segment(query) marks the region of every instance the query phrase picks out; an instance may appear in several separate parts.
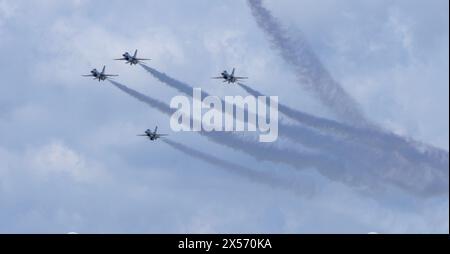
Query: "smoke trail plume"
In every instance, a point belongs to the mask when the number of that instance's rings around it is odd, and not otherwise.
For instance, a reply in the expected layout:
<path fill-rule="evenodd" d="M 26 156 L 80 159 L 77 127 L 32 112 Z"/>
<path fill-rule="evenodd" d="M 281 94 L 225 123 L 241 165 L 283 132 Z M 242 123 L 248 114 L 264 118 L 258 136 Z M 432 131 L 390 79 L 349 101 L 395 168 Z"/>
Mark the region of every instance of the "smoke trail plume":
<path fill-rule="evenodd" d="M 336 138 L 335 135 L 326 135 L 318 133 L 310 129 L 299 126 L 291 125 L 286 125 L 279 121 L 279 135 L 311 148 L 317 149 L 344 165 L 340 172 L 343 175 L 333 175 L 333 179 L 340 178 L 345 178 L 347 182 L 358 186 L 357 179 L 365 178 L 365 181 L 370 181 L 371 178 L 383 179 L 384 182 L 390 182 L 400 187 L 414 192 L 425 193 L 432 195 L 442 192 L 444 186 L 448 186 L 448 182 L 438 180 L 443 175 L 448 175 L 448 162 L 446 168 L 441 166 L 437 168 L 424 160 L 419 164 L 416 163 L 417 157 L 411 156 L 414 160 L 410 161 L 396 153 L 392 153 L 391 150 L 384 150 L 380 147 L 367 145 L 355 142 L 344 142 Z M 142 67 L 160 81 L 181 92 L 192 97 L 192 86 L 171 77 L 148 66 L 140 64 Z M 326 168 L 318 167 L 317 169 L 329 177 L 336 172 Z M 420 181 L 425 174 L 433 174 L 432 183 Z M 412 181 L 403 177 L 404 174 L 416 177 L 416 181 Z M 202 92 L 202 98 L 210 95 L 206 92 Z M 431 164 L 436 163 L 436 161 L 431 160 Z M 365 174 L 360 174 L 362 169 Z M 436 184 L 434 181 L 441 182 Z M 430 187 L 434 185 L 438 187 Z"/>
<path fill-rule="evenodd" d="M 293 141 L 316 148 L 321 149 L 327 148 L 327 144 L 335 147 L 338 145 L 342 151 L 342 145 L 333 140 L 333 137 L 326 137 L 308 129 L 293 125 L 289 125 L 282 123 L 284 122 L 279 121 L 279 135 L 287 138 Z M 193 86 L 178 80 L 168 75 L 148 66 L 141 64 L 142 67 L 154 77 L 163 83 L 183 93 L 188 96 L 192 97 Z M 210 94 L 202 90 L 201 96 L 202 100 Z M 244 109 L 245 114 L 254 114 L 245 109 Z M 227 103 L 223 100 L 221 100 L 223 105 Z M 358 147 L 358 151 L 359 150 L 364 148 Z M 322 142 L 317 142 L 318 140 L 322 140 Z"/>
<path fill-rule="evenodd" d="M 301 37 L 294 39 L 288 36 L 276 18 L 267 9 L 263 7 L 261 0 L 248 0 L 248 3 L 255 19 L 260 28 L 265 32 L 275 49 L 277 49 L 283 59 L 294 68 L 295 73 L 300 83 L 305 85 L 315 91 L 321 101 L 332 109 L 343 119 L 356 126 L 363 127 L 354 129 L 364 135 L 373 135 L 373 140 L 377 143 L 381 140 L 380 150 L 386 148 L 395 149 L 390 156 L 394 161 L 399 162 L 406 158 L 410 163 L 409 170 L 420 171 L 425 175 L 425 172 L 434 171 L 443 176 L 448 176 L 449 165 L 448 152 L 443 150 L 397 136 L 391 133 L 384 133 L 367 121 L 355 103 L 335 80 L 334 80 L 308 45 L 305 38 Z M 399 156 L 398 152 L 399 150 L 402 158 L 395 158 Z M 448 181 L 446 181 L 446 189 L 448 189 Z M 408 169 L 408 166 L 403 167 Z"/>
<path fill-rule="evenodd" d="M 371 192 L 383 190 L 383 185 L 388 184 L 401 188 L 411 193 L 423 196 L 444 195 L 448 195 L 448 171 L 437 171 L 432 168 L 426 167 L 416 167 L 400 159 L 395 160 L 385 154 L 381 154 L 367 161 L 361 160 L 362 154 L 356 152 L 353 154 L 342 154 L 346 157 L 331 157 L 320 154 L 305 154 L 286 148 L 279 148 L 272 145 L 264 144 L 249 140 L 245 140 L 227 132 L 199 132 L 199 134 L 206 137 L 210 140 L 217 143 L 243 152 L 259 160 L 268 161 L 285 164 L 298 169 L 313 168 L 317 169 L 322 175 L 334 181 L 338 181 L 357 188 L 363 190 Z M 175 111 L 166 104 L 135 91 L 117 82 L 109 80 L 112 84 L 121 90 L 152 107 L 170 116 Z"/>
<path fill-rule="evenodd" d="M 319 129 L 323 131 L 330 131 L 334 133 L 337 133 L 345 135 L 352 135 L 355 128 L 347 125 L 342 124 L 338 122 L 331 120 L 310 115 L 301 111 L 292 108 L 282 103 L 279 103 L 278 108 L 281 113 L 295 121 L 299 123 L 310 127 Z M 249 94 L 256 97 L 261 96 L 266 96 L 258 91 L 242 83 L 236 83 L 241 87 Z"/>
<path fill-rule="evenodd" d="M 433 167 L 439 168 L 445 171 L 449 166 L 449 159 L 448 152 L 432 146 L 416 142 L 385 131 L 370 128 L 353 127 L 336 121 L 314 116 L 308 114 L 280 103 L 279 102 L 278 108 L 281 113 L 301 124 L 326 132 L 339 135 L 348 140 L 356 142 L 363 142 L 381 151 L 397 152 L 414 164 L 421 164 L 425 163 Z M 265 96 L 262 93 L 242 83 L 238 83 L 246 92 L 254 96 Z"/>
<path fill-rule="evenodd" d="M 305 194 L 309 196 L 313 194 L 314 186 L 310 183 L 303 182 L 301 183 L 296 183 L 279 178 L 265 172 L 259 171 L 246 167 L 227 161 L 206 153 L 197 150 L 179 143 L 166 139 L 161 140 L 173 148 L 185 154 L 190 156 L 204 161 L 208 163 L 226 170 L 227 172 L 238 175 L 242 177 L 246 178 L 251 181 L 268 185 L 274 188 L 287 190 L 292 191 L 298 194 L 305 195 Z"/>
<path fill-rule="evenodd" d="M 229 132 L 210 132 L 200 131 L 199 134 L 217 143 L 243 152 L 259 160 L 274 162 L 279 163 L 284 163 L 298 169 L 313 168 L 339 168 L 339 163 L 336 162 L 325 156 L 318 154 L 304 154 L 291 149 L 281 149 L 266 143 L 261 143 L 251 140 L 245 140 Z M 112 80 L 109 80 L 112 84 L 124 92 L 153 108 L 169 116 L 170 116 L 176 111 L 169 106 L 169 105 L 142 94 L 124 85 Z M 191 122 L 196 120 L 191 118 Z"/>
<path fill-rule="evenodd" d="M 159 71 L 144 64 L 140 64 L 140 66 L 161 82 L 166 84 L 171 87 L 185 94 L 185 95 L 192 96 L 193 87 L 190 85 L 180 81 L 167 75 L 166 74 Z M 202 100 L 206 97 L 211 95 L 203 91 L 202 89 L 201 98 Z"/>
<path fill-rule="evenodd" d="M 390 139 L 380 137 L 379 133 L 372 129 L 352 127 L 328 120 L 327 121 L 308 116 L 307 123 L 312 123 L 316 126 L 324 127 L 347 132 L 351 139 L 360 138 L 366 138 L 365 143 L 355 142 L 351 142 L 347 139 L 341 140 L 336 136 L 336 131 L 332 132 L 327 135 L 300 126 L 283 124 L 283 122 L 279 121 L 279 135 L 301 144 L 310 148 L 317 149 L 346 165 L 345 168 L 351 176 L 353 173 L 359 174 L 360 169 L 364 169 L 367 176 L 382 178 L 386 178 L 386 181 L 394 181 L 396 185 L 402 186 L 402 188 L 411 189 L 423 188 L 429 184 L 407 182 L 402 176 L 402 174 L 420 175 L 430 171 L 436 175 L 448 174 L 448 162 L 435 160 L 420 153 L 415 153 L 413 148 L 403 145 L 400 154 L 394 148 L 401 145 L 397 139 L 391 142 L 383 143 L 383 140 L 390 141 Z M 158 80 L 179 91 L 191 97 L 193 86 L 171 77 L 166 74 L 148 66 L 141 64 L 142 67 Z M 210 94 L 206 92 L 202 91 L 202 99 Z M 305 119 L 307 115 L 300 115 L 304 118 L 298 118 L 299 114 L 296 114 L 297 119 Z M 294 110 L 288 108 L 288 112 L 293 116 Z M 255 90 L 249 89 L 249 91 L 259 94 Z M 328 171 L 323 174 L 328 175 L 332 172 Z M 286 110 L 287 108 L 282 106 L 280 109 Z M 374 141 L 373 144 L 366 141 Z M 222 104 L 226 103 L 222 99 Z"/>
<path fill-rule="evenodd" d="M 262 6 L 261 0 L 248 0 L 252 13 L 258 25 L 266 34 L 275 49 L 279 52 L 281 56 L 294 70 L 298 80 L 301 85 L 314 92 L 317 97 L 331 110 L 344 120 L 356 125 L 361 126 L 369 125 L 359 108 L 357 104 L 331 76 L 308 45 L 305 38 L 301 37 L 294 39 L 288 36 L 276 18 L 267 9 Z"/>

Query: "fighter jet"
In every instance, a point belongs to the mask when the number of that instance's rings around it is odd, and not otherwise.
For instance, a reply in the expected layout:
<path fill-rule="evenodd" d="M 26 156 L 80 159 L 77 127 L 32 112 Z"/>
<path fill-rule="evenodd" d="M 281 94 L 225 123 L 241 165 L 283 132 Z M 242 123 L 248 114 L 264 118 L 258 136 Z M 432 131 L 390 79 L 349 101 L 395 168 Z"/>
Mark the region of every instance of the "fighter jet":
<path fill-rule="evenodd" d="M 231 74 L 230 74 L 225 70 L 222 72 L 220 77 L 213 77 L 213 79 L 223 79 L 223 82 L 228 82 L 228 84 L 234 83 L 242 79 L 248 79 L 248 77 L 236 77 L 235 74 L 235 69 L 234 67 Z"/>
<path fill-rule="evenodd" d="M 92 73 L 87 75 L 83 75 L 81 76 L 88 77 L 93 77 L 94 79 L 98 79 L 99 83 L 101 81 L 103 81 L 111 77 L 115 77 L 119 75 L 117 75 L 105 74 L 105 66 L 103 66 L 103 68 L 101 72 L 94 68 L 91 72 Z"/>
<path fill-rule="evenodd" d="M 138 51 L 136 50 L 133 56 L 126 52 L 122 55 L 123 57 L 124 58 L 114 59 L 115 60 L 126 61 L 126 64 L 135 65 L 139 64 L 142 61 L 150 60 L 152 59 L 137 58 L 137 53 Z"/>
<path fill-rule="evenodd" d="M 149 129 L 148 128 L 145 132 L 145 134 L 137 135 L 138 136 L 142 136 L 147 137 L 152 141 L 154 141 L 162 137 L 167 136 L 169 135 L 167 134 L 159 134 L 157 133 L 158 127 L 159 126 L 156 126 L 154 131 L 153 132 Z"/>

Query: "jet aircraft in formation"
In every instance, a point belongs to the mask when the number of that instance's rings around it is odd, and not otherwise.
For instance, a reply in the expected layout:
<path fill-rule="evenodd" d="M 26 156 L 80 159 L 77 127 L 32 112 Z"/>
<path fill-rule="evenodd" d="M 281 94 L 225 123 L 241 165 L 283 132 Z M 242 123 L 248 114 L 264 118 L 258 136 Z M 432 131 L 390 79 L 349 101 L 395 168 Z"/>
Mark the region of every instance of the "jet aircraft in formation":
<path fill-rule="evenodd" d="M 213 79 L 222 79 L 224 83 L 225 82 L 228 82 L 228 84 L 235 83 L 239 81 L 240 80 L 244 79 L 248 79 L 248 77 L 239 77 L 235 76 L 235 69 L 234 67 L 230 75 L 230 73 L 229 73 L 225 70 L 222 72 L 220 77 L 213 77 Z"/>
<path fill-rule="evenodd" d="M 115 59 L 114 60 L 126 61 L 126 64 L 135 65 L 139 64 L 140 63 L 143 61 L 151 60 L 152 59 L 138 58 L 137 55 L 138 50 L 135 50 L 134 55 L 131 55 L 127 52 L 126 51 L 123 55 L 122 54 L 123 58 Z"/>
<path fill-rule="evenodd" d="M 142 136 L 147 137 L 152 141 L 156 141 L 158 139 L 162 137 L 168 136 L 168 134 L 159 134 L 157 133 L 158 127 L 159 126 L 156 126 L 154 131 L 153 132 L 149 129 L 148 128 L 145 132 L 145 134 L 141 134 L 137 136 Z"/>
<path fill-rule="evenodd" d="M 87 77 L 93 77 L 94 79 L 94 80 L 103 81 L 111 77 L 115 77 L 119 75 L 105 74 L 105 66 L 103 66 L 103 68 L 101 72 L 99 72 L 95 67 L 92 71 L 91 69 L 91 74 L 86 75 L 82 75 L 82 76 Z"/>
<path fill-rule="evenodd" d="M 132 56 L 127 52 L 121 55 L 124 57 L 117 59 L 113 59 L 115 60 L 126 61 L 126 64 L 135 65 L 139 64 L 143 61 L 151 60 L 152 59 L 138 58 L 137 55 L 138 50 L 136 50 Z M 229 74 L 226 70 L 222 72 L 220 77 L 213 77 L 213 79 L 221 79 L 229 84 L 238 82 L 240 80 L 244 79 L 248 79 L 248 77 L 241 77 L 235 76 L 235 68 L 233 68 L 232 72 Z M 119 75 L 107 74 L 105 72 L 106 67 L 104 65 L 101 72 L 94 68 L 88 75 L 81 75 L 87 77 L 92 77 L 96 80 L 103 81 Z M 162 137 L 169 136 L 166 134 L 161 134 L 157 133 L 158 128 L 157 125 L 154 131 L 147 129 L 144 134 L 137 135 L 147 137 L 151 140 L 154 141 Z"/>

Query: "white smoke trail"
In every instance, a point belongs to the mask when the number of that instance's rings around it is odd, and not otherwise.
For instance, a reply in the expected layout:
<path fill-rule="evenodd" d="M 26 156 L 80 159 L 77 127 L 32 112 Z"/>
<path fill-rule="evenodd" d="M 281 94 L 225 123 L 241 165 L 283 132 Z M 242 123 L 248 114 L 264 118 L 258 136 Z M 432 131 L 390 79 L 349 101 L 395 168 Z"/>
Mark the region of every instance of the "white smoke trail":
<path fill-rule="evenodd" d="M 331 156 L 337 160 L 341 160 L 349 174 L 359 174 L 361 170 L 365 171 L 366 176 L 376 177 L 384 180 L 387 182 L 392 181 L 403 188 L 417 189 L 419 185 L 421 187 L 428 186 L 428 183 L 406 182 L 401 174 L 410 174 L 417 177 L 425 174 L 442 175 L 448 174 L 448 164 L 442 163 L 424 156 L 420 157 L 412 153 L 413 150 L 407 147 L 400 151 L 408 156 L 403 157 L 394 149 L 397 144 L 393 142 L 387 143 L 384 147 L 380 145 L 379 139 L 377 135 L 373 135 L 376 144 L 370 144 L 355 142 L 344 141 L 336 138 L 336 132 L 332 132 L 331 135 L 324 135 L 310 129 L 295 125 L 288 125 L 279 120 L 279 135 L 301 144 L 310 148 L 318 149 L 323 152 Z M 142 67 L 158 80 L 179 91 L 191 97 L 193 86 L 178 80 L 168 75 L 148 66 L 141 64 Z M 370 137 L 372 133 L 378 133 L 371 129 L 365 129 L 353 127 L 345 129 L 355 137 L 367 131 L 367 135 L 361 137 Z M 315 124 L 329 125 L 331 122 L 319 121 L 315 118 Z M 202 91 L 202 99 L 210 94 L 206 92 Z M 345 125 L 340 125 L 334 124 L 334 128 L 340 127 Z M 328 174 L 331 172 L 326 172 L 323 174 Z"/>
<path fill-rule="evenodd" d="M 288 36 L 276 18 L 267 9 L 262 6 L 261 0 L 248 0 L 252 13 L 258 25 L 266 34 L 275 49 L 279 52 L 281 57 L 292 67 L 297 77 L 299 84 L 314 92 L 317 97 L 331 110 L 344 120 L 358 126 L 365 126 L 370 125 L 367 121 L 356 102 L 348 95 L 338 82 L 335 81 L 308 45 L 305 38 L 301 37 L 295 39 Z"/>
<path fill-rule="evenodd" d="M 279 135 L 287 138 L 295 142 L 315 148 L 322 149 L 326 149 L 330 147 L 334 147 L 339 146 L 341 151 L 343 149 L 342 144 L 334 140 L 334 137 L 330 136 L 326 137 L 309 129 L 304 128 L 300 126 L 294 125 L 289 125 L 285 124 L 281 121 L 279 121 Z M 178 80 L 149 66 L 142 64 L 141 65 L 144 69 L 161 82 L 183 93 L 188 96 L 192 97 L 193 86 Z M 210 94 L 202 90 L 201 97 L 202 100 Z M 247 109 L 243 109 L 246 115 L 250 115 L 254 113 L 248 111 Z M 361 147 L 354 147 L 359 151 L 365 148 Z M 223 100 L 221 100 L 223 105 L 227 103 Z M 321 140 L 321 143 L 316 141 Z"/>
<path fill-rule="evenodd" d="M 310 154 L 300 153 L 294 150 L 285 148 L 281 149 L 266 143 L 261 143 L 251 140 L 245 140 L 228 132 L 205 132 L 203 131 L 198 134 L 206 137 L 212 141 L 243 152 L 259 160 L 274 162 L 279 163 L 284 163 L 298 169 L 315 168 L 322 168 L 339 167 L 339 163 L 335 162 L 329 157 L 318 154 Z M 169 116 L 170 116 L 176 111 L 169 106 L 169 105 L 142 94 L 126 86 L 115 81 L 109 80 L 112 84 L 121 90 L 151 107 Z M 196 120 L 190 118 L 191 122 Z"/>
<path fill-rule="evenodd" d="M 199 134 L 206 137 L 212 141 L 231 148 L 239 150 L 260 160 L 282 163 L 298 169 L 303 169 L 311 167 L 316 169 L 323 175 L 331 180 L 342 182 L 351 186 L 371 192 L 382 191 L 385 184 L 389 184 L 403 189 L 413 194 L 423 196 L 448 195 L 448 170 L 443 172 L 427 167 L 416 167 L 400 159 L 396 160 L 386 154 L 382 154 L 369 158 L 372 160 L 365 161 L 365 154 L 355 152 L 354 154 L 347 151 L 340 152 L 338 148 L 332 148 L 337 150 L 338 156 L 327 156 L 323 154 L 305 154 L 286 148 L 281 149 L 272 145 L 264 144 L 253 141 L 245 140 L 227 132 L 199 132 Z M 111 83 L 121 90 L 154 108 L 168 115 L 173 114 L 174 110 L 166 104 L 137 92 L 117 82 L 109 80 Z"/>
<path fill-rule="evenodd" d="M 372 135 L 377 146 L 384 150 L 390 150 L 389 156 L 394 162 L 402 164 L 409 161 L 410 166 L 406 166 L 400 167 L 396 166 L 388 172 L 395 172 L 400 179 L 402 174 L 415 174 L 410 171 L 420 171 L 424 177 L 433 170 L 437 176 L 448 177 L 449 173 L 449 163 L 448 152 L 434 147 L 400 137 L 391 133 L 387 133 L 374 126 L 368 122 L 359 109 L 357 105 L 331 76 L 314 53 L 310 48 L 304 37 L 300 35 L 296 38 L 289 37 L 282 27 L 277 19 L 267 9 L 263 7 L 261 0 L 248 0 L 248 3 L 255 19 L 260 28 L 265 32 L 275 49 L 277 49 L 281 56 L 294 70 L 300 83 L 315 92 L 324 104 L 335 111 L 340 117 L 346 121 L 362 128 L 354 128 L 353 135 L 361 133 L 361 137 Z M 448 180 L 445 180 L 442 189 L 448 191 Z"/>
<path fill-rule="evenodd" d="M 380 151 L 388 152 L 392 153 L 397 152 L 411 162 L 415 164 L 423 164 L 425 163 L 431 167 L 435 167 L 445 171 L 449 166 L 448 152 L 438 148 L 416 142 L 385 131 L 375 129 L 350 126 L 336 121 L 314 116 L 308 114 L 279 103 L 278 108 L 281 113 L 301 124 L 329 133 L 342 136 L 346 140 L 354 142 L 362 142 Z M 238 83 L 246 92 L 254 96 L 265 96 L 262 93 L 242 83 Z"/>

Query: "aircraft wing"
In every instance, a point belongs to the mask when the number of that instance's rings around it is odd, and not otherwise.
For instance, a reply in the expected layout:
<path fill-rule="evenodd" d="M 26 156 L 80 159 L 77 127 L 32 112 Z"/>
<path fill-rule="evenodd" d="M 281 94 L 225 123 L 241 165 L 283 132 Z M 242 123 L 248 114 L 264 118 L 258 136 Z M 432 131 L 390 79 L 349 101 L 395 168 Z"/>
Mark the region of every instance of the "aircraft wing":
<path fill-rule="evenodd" d="M 121 59 L 113 59 L 116 60 L 128 60 L 124 58 L 119 58 Z"/>
<path fill-rule="evenodd" d="M 212 79 L 225 79 L 222 77 L 212 77 Z"/>
<path fill-rule="evenodd" d="M 148 61 L 152 59 L 137 58 L 135 59 L 139 61 L 144 61 L 148 60 Z"/>
<path fill-rule="evenodd" d="M 88 75 L 82 75 L 80 76 L 87 77 L 93 77 L 95 75 L 90 74 Z"/>
<path fill-rule="evenodd" d="M 149 136 L 145 134 L 138 134 L 140 135 L 136 135 L 139 136 Z"/>
<path fill-rule="evenodd" d="M 169 136 L 168 134 L 156 134 L 160 137 Z"/>
<path fill-rule="evenodd" d="M 248 77 L 234 77 L 237 79 L 248 79 Z"/>
<path fill-rule="evenodd" d="M 120 75 L 105 74 L 104 75 L 104 76 L 109 77 L 116 77 Z"/>

